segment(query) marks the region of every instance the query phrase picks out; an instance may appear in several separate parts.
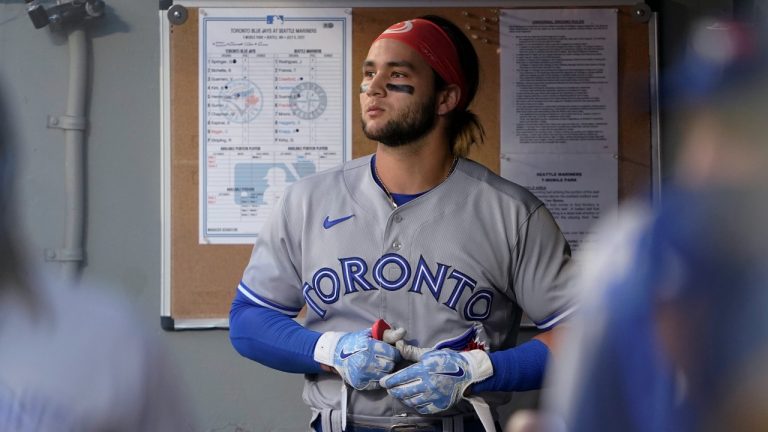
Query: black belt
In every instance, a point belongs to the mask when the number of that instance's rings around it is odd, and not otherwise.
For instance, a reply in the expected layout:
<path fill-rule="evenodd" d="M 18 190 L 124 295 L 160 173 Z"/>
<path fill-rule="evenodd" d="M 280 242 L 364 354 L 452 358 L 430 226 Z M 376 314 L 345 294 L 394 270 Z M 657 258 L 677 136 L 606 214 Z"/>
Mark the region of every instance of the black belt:
<path fill-rule="evenodd" d="M 432 422 L 428 422 L 408 424 L 395 424 L 388 426 L 380 426 L 348 422 L 346 426 L 345 432 L 443 432 L 443 423 L 441 419 L 437 419 Z M 466 417 L 463 422 L 463 426 L 464 432 L 486 432 L 480 420 L 475 417 Z M 323 432 L 320 425 L 319 417 L 313 425 L 316 432 Z M 497 422 L 495 426 L 497 430 L 501 430 Z"/>

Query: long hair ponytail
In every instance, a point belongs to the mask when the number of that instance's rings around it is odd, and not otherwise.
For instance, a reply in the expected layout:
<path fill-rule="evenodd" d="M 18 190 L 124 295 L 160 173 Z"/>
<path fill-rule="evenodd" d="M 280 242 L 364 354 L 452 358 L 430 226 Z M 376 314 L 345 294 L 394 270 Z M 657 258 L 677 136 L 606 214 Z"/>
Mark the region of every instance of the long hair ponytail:
<path fill-rule="evenodd" d="M 460 66 L 466 82 L 467 98 L 467 106 L 474 99 L 479 83 L 479 63 L 477 54 L 471 42 L 459 27 L 447 19 L 434 15 L 426 15 L 419 18 L 430 21 L 442 28 L 450 38 L 460 54 Z M 485 138 L 485 131 L 477 115 L 466 107 L 455 109 L 450 115 L 448 134 L 452 152 L 454 156 L 463 157 L 469 153 L 471 146 L 482 144 Z M 436 84 L 436 89 L 441 89 L 446 85 L 445 81 L 435 72 Z"/>

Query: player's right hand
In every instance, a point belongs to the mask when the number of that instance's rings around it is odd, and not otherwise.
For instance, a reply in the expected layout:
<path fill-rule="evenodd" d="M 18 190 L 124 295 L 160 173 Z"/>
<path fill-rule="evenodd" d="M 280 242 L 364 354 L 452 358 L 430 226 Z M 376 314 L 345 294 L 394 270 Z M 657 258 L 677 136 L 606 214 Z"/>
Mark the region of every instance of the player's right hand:
<path fill-rule="evenodd" d="M 317 344 L 315 351 L 315 359 L 319 362 L 334 367 L 344 380 L 346 382 L 357 390 L 370 390 L 380 388 L 379 380 L 391 372 L 394 368 L 396 363 L 401 360 L 400 352 L 392 346 L 384 342 L 372 338 L 370 328 L 356 332 L 346 333 L 327 332 L 323 334 Z"/>
<path fill-rule="evenodd" d="M 421 357 L 420 361 L 382 379 L 381 384 L 388 392 L 392 396 L 421 414 L 435 414 L 455 406 L 464 396 L 465 391 L 471 384 L 488 378 L 493 375 L 493 366 L 487 353 L 482 350 L 474 350 L 463 352 L 458 352 L 447 349 L 429 351 Z"/>

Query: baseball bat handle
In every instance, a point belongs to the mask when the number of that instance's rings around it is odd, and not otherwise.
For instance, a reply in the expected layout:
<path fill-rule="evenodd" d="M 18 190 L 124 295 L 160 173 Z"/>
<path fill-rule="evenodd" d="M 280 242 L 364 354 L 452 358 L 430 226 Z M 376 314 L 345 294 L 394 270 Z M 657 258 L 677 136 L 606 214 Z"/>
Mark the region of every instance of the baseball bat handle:
<path fill-rule="evenodd" d="M 384 319 L 379 319 L 372 324 L 372 338 L 385 342 L 394 346 L 399 350 L 403 358 L 410 361 L 417 362 L 421 359 L 422 355 L 431 350 L 428 348 L 422 348 L 407 344 L 404 340 L 406 332 L 404 328 L 399 328 L 393 329 Z"/>

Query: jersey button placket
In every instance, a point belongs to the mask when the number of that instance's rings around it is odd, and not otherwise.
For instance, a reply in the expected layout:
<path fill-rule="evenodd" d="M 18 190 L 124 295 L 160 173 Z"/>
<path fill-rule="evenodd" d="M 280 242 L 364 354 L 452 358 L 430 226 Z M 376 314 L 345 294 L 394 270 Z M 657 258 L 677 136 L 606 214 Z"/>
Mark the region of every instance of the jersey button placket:
<path fill-rule="evenodd" d="M 400 212 L 396 212 L 391 216 L 390 225 L 390 231 L 393 235 L 393 237 L 398 235 L 400 230 L 392 226 L 395 224 L 400 224 L 403 220 L 403 216 L 398 213 Z M 396 252 L 401 250 L 403 246 L 402 242 L 395 237 L 390 245 L 390 249 Z"/>

